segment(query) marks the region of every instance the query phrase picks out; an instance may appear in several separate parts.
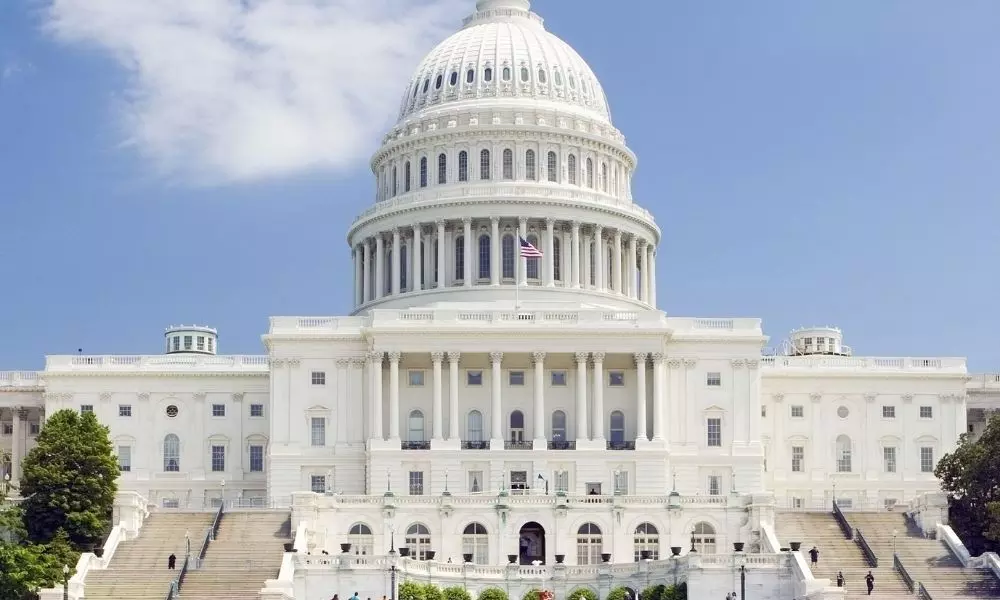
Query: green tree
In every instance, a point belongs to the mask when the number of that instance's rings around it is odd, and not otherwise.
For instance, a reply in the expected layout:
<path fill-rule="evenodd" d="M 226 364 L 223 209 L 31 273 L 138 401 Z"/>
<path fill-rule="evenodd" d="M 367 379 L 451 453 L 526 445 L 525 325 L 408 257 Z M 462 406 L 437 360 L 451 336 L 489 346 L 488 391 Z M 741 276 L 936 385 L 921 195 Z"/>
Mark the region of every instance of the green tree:
<path fill-rule="evenodd" d="M 509 600 L 507 593 L 502 589 L 495 587 L 486 587 L 478 594 L 478 600 Z"/>
<path fill-rule="evenodd" d="M 646 588 L 639 593 L 640 600 L 661 600 L 666 592 L 666 585 L 658 584 Z"/>
<path fill-rule="evenodd" d="M 955 451 L 944 455 L 935 467 L 935 475 L 940 479 L 942 489 L 949 494 L 949 518 L 950 524 L 973 555 L 1000 550 L 1000 416 L 993 416 L 979 440 L 973 442 L 967 435 L 963 435 Z"/>
<path fill-rule="evenodd" d="M 460 586 L 452 586 L 444 589 L 443 594 L 445 600 L 472 600 L 472 596 L 467 590 Z"/>
<path fill-rule="evenodd" d="M 539 600 L 541 591 L 537 588 L 532 588 L 525 593 L 520 600 Z"/>
<path fill-rule="evenodd" d="M 568 600 L 598 600 L 598 597 L 596 593 L 590 589 L 581 587 L 574 590 L 568 595 Z"/>
<path fill-rule="evenodd" d="M 630 600 L 630 594 L 629 589 L 623 586 L 619 586 L 611 590 L 608 595 L 606 600 Z"/>
<path fill-rule="evenodd" d="M 399 600 L 425 600 L 425 595 L 426 589 L 424 585 L 413 581 L 406 581 L 399 585 L 397 596 Z"/>
<path fill-rule="evenodd" d="M 46 559 L 43 546 L 21 545 L 10 543 L 0 543 L 0 600 L 22 600 L 50 582 L 50 562 Z"/>
<path fill-rule="evenodd" d="M 440 588 L 432 583 L 428 583 L 424 585 L 424 600 L 444 600 L 443 592 Z"/>
<path fill-rule="evenodd" d="M 49 543 L 60 529 L 64 530 L 75 547 L 88 550 L 99 544 L 109 528 L 119 472 L 108 429 L 99 423 L 93 413 L 80 414 L 71 410 L 63 410 L 55 413 L 47 420 L 37 439 L 37 444 L 23 460 L 21 489 L 23 514 L 28 537 L 32 542 L 44 544 Z"/>

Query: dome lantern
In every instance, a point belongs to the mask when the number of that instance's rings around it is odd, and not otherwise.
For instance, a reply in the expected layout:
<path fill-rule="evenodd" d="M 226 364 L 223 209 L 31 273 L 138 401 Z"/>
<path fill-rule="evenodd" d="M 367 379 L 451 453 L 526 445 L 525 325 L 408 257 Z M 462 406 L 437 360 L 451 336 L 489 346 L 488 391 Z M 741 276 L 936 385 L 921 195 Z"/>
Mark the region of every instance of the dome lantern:
<path fill-rule="evenodd" d="M 178 325 L 167 328 L 165 333 L 166 343 L 166 354 L 193 354 L 216 355 L 218 350 L 218 333 L 216 329 L 207 326 L 191 325 Z"/>
<path fill-rule="evenodd" d="M 511 8 L 525 10 L 525 11 L 530 10 L 530 0 L 478 0 L 476 7 L 478 11 L 482 11 L 501 8 Z"/>

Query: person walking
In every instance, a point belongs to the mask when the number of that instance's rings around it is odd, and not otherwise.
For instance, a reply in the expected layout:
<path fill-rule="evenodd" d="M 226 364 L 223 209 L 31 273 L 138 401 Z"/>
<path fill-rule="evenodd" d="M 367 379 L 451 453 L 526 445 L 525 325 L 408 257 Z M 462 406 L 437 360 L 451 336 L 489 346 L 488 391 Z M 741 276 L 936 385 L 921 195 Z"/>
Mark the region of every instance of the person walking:
<path fill-rule="evenodd" d="M 176 557 L 174 554 L 170 554 L 168 558 L 168 569 L 171 570 L 175 570 L 176 566 Z"/>
<path fill-rule="evenodd" d="M 837 587 L 844 587 L 845 581 L 842 571 L 838 571 L 838 573 L 836 579 L 836 583 Z"/>
<path fill-rule="evenodd" d="M 817 565 L 819 556 L 819 552 L 816 546 L 813 546 L 809 553 L 811 560 L 812 565 Z"/>
<path fill-rule="evenodd" d="M 354 592 L 354 593 L 350 600 L 360 600 L 359 596 L 357 592 Z"/>
<path fill-rule="evenodd" d="M 871 596 L 874 586 L 874 577 L 871 571 L 869 571 L 865 579 L 867 587 L 868 595 Z"/>

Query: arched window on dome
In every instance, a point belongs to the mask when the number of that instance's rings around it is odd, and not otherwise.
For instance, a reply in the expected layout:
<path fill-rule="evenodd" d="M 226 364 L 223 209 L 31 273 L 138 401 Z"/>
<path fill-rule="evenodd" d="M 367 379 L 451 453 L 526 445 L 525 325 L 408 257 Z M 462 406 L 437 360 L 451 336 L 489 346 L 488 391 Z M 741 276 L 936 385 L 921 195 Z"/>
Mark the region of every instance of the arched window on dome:
<path fill-rule="evenodd" d="M 587 95 L 589 90 L 588 89 L 587 79 L 581 79 L 581 88 L 584 95 Z"/>
<path fill-rule="evenodd" d="M 505 66 L 502 71 L 502 77 L 503 81 L 508 82 L 511 80 L 511 71 L 510 67 Z"/>
<path fill-rule="evenodd" d="M 417 82 L 414 87 L 412 97 L 415 98 L 419 92 L 420 86 L 419 82 Z"/>
<path fill-rule="evenodd" d="M 459 176 L 458 178 L 460 182 L 468 182 L 468 155 L 467 151 L 462 150 L 459 154 Z"/>
<path fill-rule="evenodd" d="M 400 256 L 399 287 L 400 291 L 404 291 L 407 287 L 408 262 L 408 246 L 405 244 L 401 244 L 399 258 Z"/>
<path fill-rule="evenodd" d="M 539 68 L 538 73 L 538 79 L 539 83 L 544 84 L 548 83 L 547 82 L 547 77 L 546 73 L 543 69 Z"/>
<path fill-rule="evenodd" d="M 576 81 L 574 76 L 571 72 L 568 77 L 569 84 L 570 88 L 575 90 L 576 88 Z"/>
<path fill-rule="evenodd" d="M 539 263 L 540 259 L 536 257 L 526 258 L 526 277 L 530 280 L 539 280 Z M 538 248 L 538 239 L 536 235 L 529 234 L 527 240 L 530 244 L 536 248 Z"/>
<path fill-rule="evenodd" d="M 493 78 L 493 69 L 490 67 L 486 67 L 484 70 L 484 81 L 488 83 L 492 82 Z"/>
<path fill-rule="evenodd" d="M 169 434 L 164 438 L 163 445 L 163 472 L 179 472 L 180 452 L 180 444 L 179 437 L 175 434 Z"/>
<path fill-rule="evenodd" d="M 613 264 L 614 264 L 613 253 L 613 248 L 611 244 L 606 245 L 606 253 L 607 257 L 605 263 L 606 272 L 605 273 L 604 280 L 608 289 L 614 289 Z"/>
<path fill-rule="evenodd" d="M 467 83 L 470 84 L 474 83 L 475 79 L 475 70 L 473 69 L 469 69 L 467 70 L 466 79 Z"/>
<path fill-rule="evenodd" d="M 606 162 L 602 162 L 601 167 L 601 187 L 603 192 L 608 192 L 608 166 Z"/>
<path fill-rule="evenodd" d="M 404 167 L 404 192 L 411 192 L 411 165 L 410 161 L 406 161 Z"/>
<path fill-rule="evenodd" d="M 603 536 L 600 528 L 595 523 L 586 523 L 578 529 L 576 542 L 577 546 L 577 565 L 583 565 L 600 564 L 603 541 Z"/>
<path fill-rule="evenodd" d="M 478 278 L 482 280 L 486 280 L 490 279 L 491 269 L 491 242 L 489 234 L 483 234 L 479 237 L 478 244 Z"/>
<path fill-rule="evenodd" d="M 455 71 L 450 75 L 449 82 L 449 86 L 453 86 L 457 85 L 459 75 L 457 71 Z"/>
<path fill-rule="evenodd" d="M 435 238 L 432 244 L 432 255 L 431 259 L 433 268 L 433 284 L 438 284 L 440 274 L 439 253 L 439 244 L 444 242 Z"/>
<path fill-rule="evenodd" d="M 568 157 L 568 182 L 572 185 L 577 185 L 577 160 L 575 154 L 570 154 Z"/>
<path fill-rule="evenodd" d="M 528 68 L 526 67 L 522 67 L 521 70 L 520 74 L 521 80 L 523 83 L 527 83 L 529 81 L 530 77 L 530 72 Z"/>
<path fill-rule="evenodd" d="M 560 71 L 556 70 L 553 72 L 553 76 L 554 82 L 557 86 L 561 86 L 563 82 L 562 81 L 562 77 Z"/>
<path fill-rule="evenodd" d="M 427 78 L 424 80 L 422 93 L 426 94 L 429 88 L 430 82 L 429 78 Z"/>
<path fill-rule="evenodd" d="M 420 162 L 420 188 L 426 188 L 428 184 L 428 162 L 426 157 L 421 157 Z"/>
<path fill-rule="evenodd" d="M 460 281 L 464 280 L 465 257 L 464 252 L 465 240 L 464 236 L 458 236 L 455 240 L 455 256 L 454 265 L 455 263 L 454 278 L 456 281 Z"/>
<path fill-rule="evenodd" d="M 587 188 L 594 188 L 594 175 L 593 162 L 591 158 L 587 158 L 586 165 Z"/>
<path fill-rule="evenodd" d="M 534 150 L 528 149 L 525 154 L 525 176 L 526 180 L 533 181 L 536 179 L 536 156 Z"/>
<path fill-rule="evenodd" d="M 516 262 L 514 236 L 511 234 L 505 234 L 502 238 L 502 277 L 505 279 L 515 279 L 515 268 Z"/>
<path fill-rule="evenodd" d="M 368 283 L 368 297 L 365 301 L 369 301 L 375 299 L 376 291 L 376 276 L 377 268 L 375 267 L 376 263 L 377 253 L 373 242 L 371 250 L 367 255 L 367 265 L 369 266 Z"/>
<path fill-rule="evenodd" d="M 646 522 L 638 525 L 634 533 L 634 559 L 637 563 L 640 560 L 642 551 L 646 551 L 650 552 L 649 558 L 653 560 L 659 560 L 659 536 L 657 528 L 651 523 Z"/>
<path fill-rule="evenodd" d="M 490 151 L 486 149 L 483 149 L 480 154 L 480 180 L 487 180 L 491 179 L 491 160 Z"/>
<path fill-rule="evenodd" d="M 435 88 L 436 90 L 440 90 L 443 84 L 443 75 L 439 74 L 436 78 L 435 84 Z"/>
<path fill-rule="evenodd" d="M 396 196 L 398 193 L 398 168 L 394 165 L 392 169 L 392 181 L 391 185 L 392 189 L 392 196 Z"/>
<path fill-rule="evenodd" d="M 552 151 L 549 151 L 547 157 L 547 169 L 548 173 L 547 177 L 549 182 L 558 182 L 558 162 L 556 152 Z"/>
<path fill-rule="evenodd" d="M 438 159 L 438 184 L 442 185 L 447 183 L 447 155 L 444 153 L 440 153 Z"/>
<path fill-rule="evenodd" d="M 502 176 L 504 180 L 513 180 L 513 152 L 510 148 L 503 151 L 502 164 Z"/>
<path fill-rule="evenodd" d="M 489 560 L 489 546 L 490 540 L 486 529 L 481 523 L 471 523 L 464 528 L 462 539 L 462 546 L 463 554 L 467 554 L 472 555 L 472 563 L 486 565 Z"/>
<path fill-rule="evenodd" d="M 419 256 L 415 257 L 417 261 L 422 267 L 427 264 L 426 244 L 422 239 L 419 246 Z M 427 277 L 428 275 L 426 267 L 420 269 L 420 282 L 414 281 L 414 289 L 417 290 L 421 289 L 425 286 Z"/>
<path fill-rule="evenodd" d="M 553 281 L 562 281 L 561 272 L 561 240 L 558 236 L 553 236 L 553 246 L 552 250 L 553 258 Z"/>

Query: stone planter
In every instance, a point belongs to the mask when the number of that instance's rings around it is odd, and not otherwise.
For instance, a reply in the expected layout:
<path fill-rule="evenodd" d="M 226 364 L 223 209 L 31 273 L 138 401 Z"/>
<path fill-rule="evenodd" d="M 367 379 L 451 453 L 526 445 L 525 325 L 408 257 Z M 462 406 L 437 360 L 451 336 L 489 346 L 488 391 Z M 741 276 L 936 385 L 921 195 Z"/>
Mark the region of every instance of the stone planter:
<path fill-rule="evenodd" d="M 293 548 L 293 543 L 289 542 L 290 543 L 284 543 L 283 545 L 285 553 L 286 552 L 292 552 L 296 551 Z"/>
<path fill-rule="evenodd" d="M 564 564 L 565 554 L 555 554 L 555 559 L 557 564 Z"/>
<path fill-rule="evenodd" d="M 463 559 L 465 563 L 472 563 L 473 559 L 473 554 L 471 553 L 467 553 L 463 554 Z"/>
<path fill-rule="evenodd" d="M 611 558 L 611 554 L 609 553 L 603 553 L 601 554 L 602 562 L 607 563 L 609 563 Z"/>
<path fill-rule="evenodd" d="M 518 555 L 514 554 L 508 554 L 507 557 L 510 564 L 516 564 L 518 557 Z"/>
<path fill-rule="evenodd" d="M 430 550 L 425 553 L 426 555 L 426 560 L 430 561 L 434 559 L 436 555 L 436 551 Z"/>
<path fill-rule="evenodd" d="M 347 543 L 341 543 L 340 546 L 342 553 L 349 553 L 351 549 L 352 545 L 353 544 Z"/>
<path fill-rule="evenodd" d="M 671 547 L 671 552 L 673 556 L 680 556 L 681 551 L 683 547 L 678 547 L 674 546 L 676 547 Z"/>
<path fill-rule="evenodd" d="M 93 552 L 96 556 L 100 558 L 103 557 L 104 551 L 103 547 L 94 547 Z"/>
<path fill-rule="evenodd" d="M 643 560 L 647 560 L 651 559 L 652 551 L 648 550 L 644 550 L 640 551 L 640 559 Z"/>
<path fill-rule="evenodd" d="M 735 552 L 743 552 L 745 543 L 743 542 L 735 542 L 734 541 L 733 546 Z"/>
<path fill-rule="evenodd" d="M 791 551 L 799 551 L 801 546 L 801 542 L 792 541 L 790 544 Z"/>
<path fill-rule="evenodd" d="M 401 557 L 408 557 L 410 553 L 409 548 L 405 547 L 400 547 L 399 549 L 399 553 Z"/>

